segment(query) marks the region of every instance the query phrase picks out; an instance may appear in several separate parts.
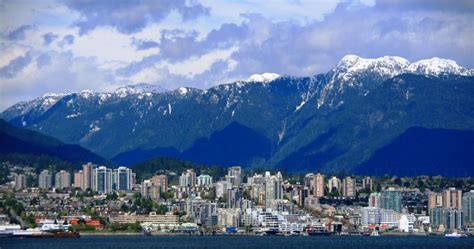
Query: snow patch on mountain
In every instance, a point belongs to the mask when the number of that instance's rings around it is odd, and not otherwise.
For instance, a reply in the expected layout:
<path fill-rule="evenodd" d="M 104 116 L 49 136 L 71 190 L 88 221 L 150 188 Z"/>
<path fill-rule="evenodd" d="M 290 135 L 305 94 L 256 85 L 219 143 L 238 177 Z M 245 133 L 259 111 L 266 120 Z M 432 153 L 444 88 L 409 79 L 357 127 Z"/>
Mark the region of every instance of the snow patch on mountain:
<path fill-rule="evenodd" d="M 140 83 L 140 84 L 124 86 L 124 87 L 117 88 L 114 93 L 118 96 L 121 97 L 125 97 L 129 95 L 144 93 L 142 94 L 151 93 L 160 93 L 167 92 L 168 90 L 159 86 L 145 83 Z"/>
<path fill-rule="evenodd" d="M 254 74 L 249 77 L 246 81 L 247 82 L 256 82 L 267 83 L 273 81 L 278 78 L 280 77 L 280 75 L 275 73 L 265 73 L 261 74 Z"/>

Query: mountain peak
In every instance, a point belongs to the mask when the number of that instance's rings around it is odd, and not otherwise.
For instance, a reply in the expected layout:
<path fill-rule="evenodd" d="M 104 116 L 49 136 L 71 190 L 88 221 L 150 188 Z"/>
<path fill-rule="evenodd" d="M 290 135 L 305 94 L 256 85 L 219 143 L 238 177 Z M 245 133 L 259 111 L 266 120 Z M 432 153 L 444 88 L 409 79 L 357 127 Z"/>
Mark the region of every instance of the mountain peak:
<path fill-rule="evenodd" d="M 122 97 L 124 97 L 130 94 L 147 93 L 160 93 L 168 91 L 168 90 L 156 85 L 144 83 L 140 83 L 133 85 L 129 85 L 117 88 L 114 93 Z"/>
<path fill-rule="evenodd" d="M 434 75 L 448 74 L 465 75 L 473 75 L 471 70 L 469 70 L 458 65 L 454 60 L 446 59 L 435 57 L 430 59 L 426 59 L 415 62 L 409 65 L 407 71 L 419 74 Z"/>
<path fill-rule="evenodd" d="M 275 73 L 263 73 L 261 74 L 254 74 L 249 77 L 246 81 L 249 82 L 260 82 L 265 83 L 270 82 L 280 77 L 280 75 Z"/>
<path fill-rule="evenodd" d="M 378 74 L 383 77 L 392 77 L 404 73 L 411 73 L 438 76 L 442 74 L 469 75 L 473 75 L 473 71 L 460 66 L 453 60 L 434 57 L 430 59 L 426 59 L 411 63 L 407 59 L 396 56 L 385 56 L 377 58 L 363 58 L 356 55 L 349 54 L 349 55 L 344 56 L 333 70 L 336 74 L 336 78 L 346 80 L 351 79 L 358 74 L 370 71 Z"/>
<path fill-rule="evenodd" d="M 354 75 L 368 71 L 372 71 L 384 76 L 392 77 L 401 73 L 402 73 L 409 64 L 409 61 L 401 57 L 395 56 L 385 56 L 378 58 L 372 59 L 368 58 L 364 58 L 354 55 L 345 55 L 333 70 L 337 73 L 337 78 L 340 78 L 346 80 L 353 77 Z"/>

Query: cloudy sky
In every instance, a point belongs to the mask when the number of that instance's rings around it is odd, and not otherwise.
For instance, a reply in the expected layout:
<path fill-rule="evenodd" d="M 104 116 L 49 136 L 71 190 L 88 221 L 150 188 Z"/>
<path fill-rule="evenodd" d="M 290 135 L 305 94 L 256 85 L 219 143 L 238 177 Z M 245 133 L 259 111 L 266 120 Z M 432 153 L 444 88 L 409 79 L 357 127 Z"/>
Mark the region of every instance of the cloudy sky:
<path fill-rule="evenodd" d="M 474 68 L 474 1 L 452 0 L 413 0 L 409 1 L 387 0 L 334 1 L 330 0 L 247 1 L 225 0 L 221 1 L 199 0 L 141 1 L 110 0 L 106 1 L 77 0 L 8 1 L 0 0 L 0 111 L 21 100 L 29 100 L 48 92 L 69 92 L 87 89 L 98 91 L 111 91 L 120 86 L 139 83 L 149 83 L 172 89 L 182 86 L 205 88 L 218 84 L 248 78 L 251 74 L 267 72 L 290 75 L 312 75 L 330 70 L 345 54 L 354 54 L 364 57 L 378 57 L 386 55 L 398 55 L 413 61 L 437 56 L 456 60 L 461 66 Z"/>

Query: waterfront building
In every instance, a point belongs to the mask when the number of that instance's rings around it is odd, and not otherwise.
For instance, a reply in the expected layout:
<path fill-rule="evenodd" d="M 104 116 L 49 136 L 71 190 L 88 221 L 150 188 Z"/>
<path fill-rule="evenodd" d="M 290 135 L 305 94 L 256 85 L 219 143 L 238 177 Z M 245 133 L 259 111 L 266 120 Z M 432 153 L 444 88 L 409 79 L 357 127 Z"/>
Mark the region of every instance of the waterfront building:
<path fill-rule="evenodd" d="M 332 176 L 328 181 L 328 191 L 331 192 L 335 189 L 339 194 L 341 191 L 341 186 L 342 184 L 340 179 L 335 176 Z M 313 176 L 313 180 L 314 182 L 314 178 Z"/>
<path fill-rule="evenodd" d="M 71 180 L 70 173 L 64 170 L 60 170 L 60 171 L 56 173 L 55 178 L 55 188 L 60 189 L 67 188 L 71 187 Z"/>
<path fill-rule="evenodd" d="M 316 197 L 324 197 L 325 191 L 324 193 L 325 189 L 324 175 L 323 175 L 318 172 L 314 177 L 314 188 L 313 195 Z"/>
<path fill-rule="evenodd" d="M 374 207 L 363 207 L 362 210 L 362 224 L 363 226 L 367 226 L 373 224 L 379 224 L 381 219 L 380 208 Z"/>
<path fill-rule="evenodd" d="M 444 210 L 442 206 L 436 206 L 436 207 L 429 209 L 429 215 L 430 219 L 431 227 L 436 228 L 438 228 L 440 224 L 441 225 L 444 224 L 444 219 L 443 212 Z"/>
<path fill-rule="evenodd" d="M 348 176 L 343 179 L 343 181 L 342 186 L 343 184 L 342 192 L 344 197 L 355 197 L 355 187 L 354 180 L 350 177 Z"/>
<path fill-rule="evenodd" d="M 374 207 L 363 207 L 362 210 L 362 226 L 366 227 L 370 225 L 386 225 L 390 227 L 394 227 L 398 226 L 398 222 L 397 215 L 394 210 L 391 210 Z"/>
<path fill-rule="evenodd" d="M 74 173 L 74 179 L 73 183 L 75 188 L 82 188 L 83 184 L 83 171 L 81 170 Z"/>
<path fill-rule="evenodd" d="M 112 192 L 112 170 L 104 166 L 100 166 L 100 167 L 94 169 L 93 174 L 93 190 L 98 192 L 102 194 L 108 194 Z"/>
<path fill-rule="evenodd" d="M 196 174 L 194 170 L 192 169 L 187 169 L 187 170 L 183 172 L 179 179 L 180 188 L 181 187 L 194 187 L 196 184 Z"/>
<path fill-rule="evenodd" d="M 197 177 L 197 186 L 199 186 L 208 187 L 212 185 L 213 181 L 213 180 L 212 176 L 206 174 L 202 174 Z"/>
<path fill-rule="evenodd" d="M 408 214 L 404 214 L 402 215 L 401 215 L 399 220 L 398 223 L 398 229 L 402 232 L 407 232 L 405 233 L 412 232 L 414 229 L 416 218 L 413 214 L 407 215 Z"/>
<path fill-rule="evenodd" d="M 460 230 L 463 228 L 464 224 L 463 218 L 462 209 L 452 208 L 445 208 L 443 213 L 444 217 L 444 226 L 446 230 L 452 231 L 456 230 Z"/>
<path fill-rule="evenodd" d="M 42 189 L 51 189 L 52 187 L 52 175 L 50 171 L 45 169 L 39 174 L 38 179 L 38 187 Z"/>
<path fill-rule="evenodd" d="M 397 213 L 401 213 L 401 209 L 402 207 L 401 203 L 402 197 L 401 191 L 397 190 L 396 191 L 394 188 L 390 188 L 381 192 L 381 205 L 383 209 L 387 209 L 396 211 Z"/>
<path fill-rule="evenodd" d="M 473 224 L 474 222 L 474 190 L 472 190 L 469 192 L 464 193 L 463 197 L 462 206 L 463 206 L 464 222 L 466 224 Z"/>
<path fill-rule="evenodd" d="M 233 209 L 218 209 L 218 225 L 222 227 L 239 227 L 241 223 L 241 209 L 237 208 Z"/>
<path fill-rule="evenodd" d="M 117 223 L 126 224 L 130 224 L 141 223 L 143 227 L 149 227 L 155 230 L 160 229 L 173 229 L 178 228 L 181 223 L 178 215 L 159 215 L 152 211 L 149 215 L 134 215 L 136 214 L 126 215 L 110 216 L 110 222 Z"/>
<path fill-rule="evenodd" d="M 449 188 L 444 191 L 443 200 L 443 204 L 444 208 L 450 208 L 461 209 L 462 207 L 462 191 L 460 190 L 456 190 L 456 188 Z"/>

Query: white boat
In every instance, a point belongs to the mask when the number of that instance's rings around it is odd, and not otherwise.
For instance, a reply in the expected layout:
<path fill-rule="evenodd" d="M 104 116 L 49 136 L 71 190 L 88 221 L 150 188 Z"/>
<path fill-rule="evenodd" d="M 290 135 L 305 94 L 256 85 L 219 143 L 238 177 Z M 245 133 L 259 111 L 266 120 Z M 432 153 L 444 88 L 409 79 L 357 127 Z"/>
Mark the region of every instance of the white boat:
<path fill-rule="evenodd" d="M 377 231 L 379 230 L 374 229 L 370 235 L 371 236 L 380 236 L 379 232 Z"/>
<path fill-rule="evenodd" d="M 469 237 L 465 234 L 457 233 L 458 232 L 455 232 L 451 233 L 445 234 L 445 237 L 448 238 L 465 238 Z"/>
<path fill-rule="evenodd" d="M 12 236 L 15 237 L 38 237 L 44 234 L 45 233 L 38 228 L 34 228 L 32 229 L 20 230 L 13 232 Z"/>

